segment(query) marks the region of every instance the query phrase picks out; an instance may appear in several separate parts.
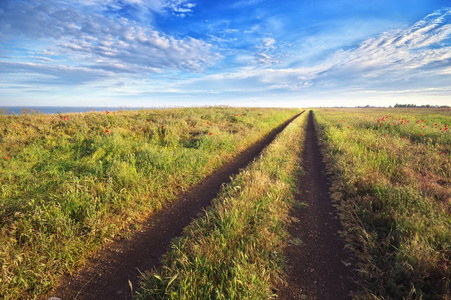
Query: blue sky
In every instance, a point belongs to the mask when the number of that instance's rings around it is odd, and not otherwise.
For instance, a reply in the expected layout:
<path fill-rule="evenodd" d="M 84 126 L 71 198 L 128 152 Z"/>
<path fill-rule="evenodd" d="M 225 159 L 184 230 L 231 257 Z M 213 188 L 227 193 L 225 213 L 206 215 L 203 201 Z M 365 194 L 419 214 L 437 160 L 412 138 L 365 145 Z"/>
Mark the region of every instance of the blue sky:
<path fill-rule="evenodd" d="M 397 103 L 432 104 L 451 104 L 451 5 L 450 1 L 402 0 L 356 1 L 352 0 L 314 1 L 248 0 L 226 1 L 187 0 L 0 0 L 0 106 L 16 105 L 25 106 L 175 106 L 214 105 L 310 107 L 319 106 L 393 105 Z"/>

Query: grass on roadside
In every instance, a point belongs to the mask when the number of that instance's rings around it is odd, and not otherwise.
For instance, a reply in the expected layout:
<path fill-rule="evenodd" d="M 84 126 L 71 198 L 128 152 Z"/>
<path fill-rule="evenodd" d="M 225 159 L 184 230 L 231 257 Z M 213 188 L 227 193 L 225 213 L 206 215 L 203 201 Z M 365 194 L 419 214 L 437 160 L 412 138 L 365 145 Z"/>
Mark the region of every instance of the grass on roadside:
<path fill-rule="evenodd" d="M 174 241 L 170 250 L 164 257 L 162 266 L 157 270 L 153 270 L 145 277 L 141 289 L 137 292 L 136 299 L 267 299 L 273 294 L 272 290 L 283 271 L 282 247 L 288 235 L 286 228 L 289 221 L 289 210 L 292 204 L 296 173 L 299 169 L 299 159 L 304 137 L 304 131 L 308 115 L 304 113 L 286 128 L 271 145 L 264 150 L 261 156 L 234 178 L 231 183 L 224 187 L 219 196 L 212 203 L 211 207 L 185 229 L 183 236 Z"/>
<path fill-rule="evenodd" d="M 33 298 L 47 291 L 54 285 L 61 274 L 73 271 L 101 244 L 136 227 L 141 220 L 175 198 L 177 194 L 193 185 L 229 159 L 252 144 L 280 124 L 296 114 L 300 110 L 209 107 L 201 108 L 109 112 L 98 112 L 58 115 L 0 115 L 0 263 L 1 267 L 0 284 L 0 298 L 7 299 Z"/>
<path fill-rule="evenodd" d="M 340 214 L 347 238 L 359 260 L 359 268 L 363 278 L 362 284 L 367 291 L 359 296 L 364 299 L 448 299 L 451 295 L 451 135 L 446 128 L 451 125 L 451 110 L 352 109 L 322 109 L 315 111 L 329 170 L 334 179 L 333 196 L 339 203 Z"/>

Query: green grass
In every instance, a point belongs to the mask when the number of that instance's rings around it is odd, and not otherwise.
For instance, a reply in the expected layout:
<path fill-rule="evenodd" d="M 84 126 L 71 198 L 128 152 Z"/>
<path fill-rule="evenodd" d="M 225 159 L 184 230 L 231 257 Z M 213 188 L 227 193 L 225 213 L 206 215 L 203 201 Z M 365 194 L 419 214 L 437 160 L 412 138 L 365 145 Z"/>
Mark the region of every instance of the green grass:
<path fill-rule="evenodd" d="M 85 259 L 102 244 L 139 226 L 139 222 L 171 201 L 180 193 L 194 184 L 299 111 L 286 109 L 260 109 L 212 107 L 204 108 L 129 111 L 56 115 L 42 115 L 0 116 L 0 264 L 2 268 L 0 280 L 0 297 L 7 299 L 33 298 L 49 290 L 63 273 L 70 272 L 82 265 Z"/>
<path fill-rule="evenodd" d="M 362 276 L 362 285 L 365 291 L 360 294 L 361 299 L 448 299 L 451 295 L 451 136 L 448 128 L 451 124 L 451 109 L 322 109 L 315 112 L 329 171 L 333 178 L 333 197 L 339 202 L 340 214 L 347 238 L 359 260 L 359 269 Z"/>
<path fill-rule="evenodd" d="M 174 241 L 170 250 L 164 257 L 162 266 L 157 270 L 153 270 L 146 275 L 141 288 L 136 295 L 136 299 L 266 299 L 273 296 L 273 289 L 284 271 L 283 254 L 283 246 L 289 237 L 286 229 L 289 222 L 289 210 L 293 204 L 293 194 L 295 187 L 295 178 L 299 168 L 300 153 L 305 135 L 304 131 L 307 119 L 306 112 L 288 126 L 252 165 L 248 166 L 229 183 L 202 216 L 193 221 L 184 231 L 183 236 Z M 301 240 L 292 240 L 299 245 Z"/>

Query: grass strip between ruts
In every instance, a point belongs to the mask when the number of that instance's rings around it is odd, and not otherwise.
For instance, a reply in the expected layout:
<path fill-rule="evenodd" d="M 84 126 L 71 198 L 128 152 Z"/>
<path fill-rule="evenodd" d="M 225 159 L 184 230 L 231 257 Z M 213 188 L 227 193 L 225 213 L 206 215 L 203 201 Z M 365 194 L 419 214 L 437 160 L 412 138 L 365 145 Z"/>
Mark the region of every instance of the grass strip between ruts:
<path fill-rule="evenodd" d="M 232 182 L 223 188 L 219 195 L 205 212 L 185 229 L 183 236 L 174 241 L 170 250 L 164 257 L 162 267 L 148 273 L 136 295 L 136 299 L 265 299 L 273 294 L 272 289 L 283 273 L 284 266 L 282 253 L 283 245 L 288 237 L 286 228 L 289 223 L 289 211 L 293 201 L 296 174 L 300 171 L 299 160 L 305 135 L 305 129 L 308 114 L 304 113 L 290 124 L 262 153 L 260 157 L 233 178 Z"/>

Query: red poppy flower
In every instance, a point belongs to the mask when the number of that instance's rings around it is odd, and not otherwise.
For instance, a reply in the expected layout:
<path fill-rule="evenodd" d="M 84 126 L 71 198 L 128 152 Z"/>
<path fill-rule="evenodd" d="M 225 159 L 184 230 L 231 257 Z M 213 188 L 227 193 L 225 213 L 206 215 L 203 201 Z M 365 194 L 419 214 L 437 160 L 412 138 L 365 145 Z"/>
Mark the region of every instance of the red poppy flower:
<path fill-rule="evenodd" d="M 16 128 L 15 124 L 13 127 Z"/>
<path fill-rule="evenodd" d="M 106 133 L 109 133 L 109 130 L 105 130 Z"/>
<path fill-rule="evenodd" d="M 150 120 L 146 121 L 149 122 L 150 122 Z"/>
<path fill-rule="evenodd" d="M 443 154 L 443 152 L 440 152 L 440 154 Z"/>
<path fill-rule="evenodd" d="M 209 122 L 206 123 L 209 124 Z"/>
<path fill-rule="evenodd" d="M 210 135 L 212 135 L 212 132 L 210 132 Z"/>
<path fill-rule="evenodd" d="M 406 137 L 403 136 L 402 138 L 404 139 Z"/>
<path fill-rule="evenodd" d="M 5 159 L 8 159 L 6 160 L 10 159 L 10 156 L 6 156 Z"/>
<path fill-rule="evenodd" d="M 107 111 L 106 110 L 106 114 L 109 114 L 111 112 Z"/>
<path fill-rule="evenodd" d="M 423 136 L 423 134 L 420 134 L 420 136 Z"/>
<path fill-rule="evenodd" d="M 161 125 L 161 128 L 164 128 L 164 125 Z"/>
<path fill-rule="evenodd" d="M 349 129 L 350 129 L 350 127 L 346 127 Z"/>

